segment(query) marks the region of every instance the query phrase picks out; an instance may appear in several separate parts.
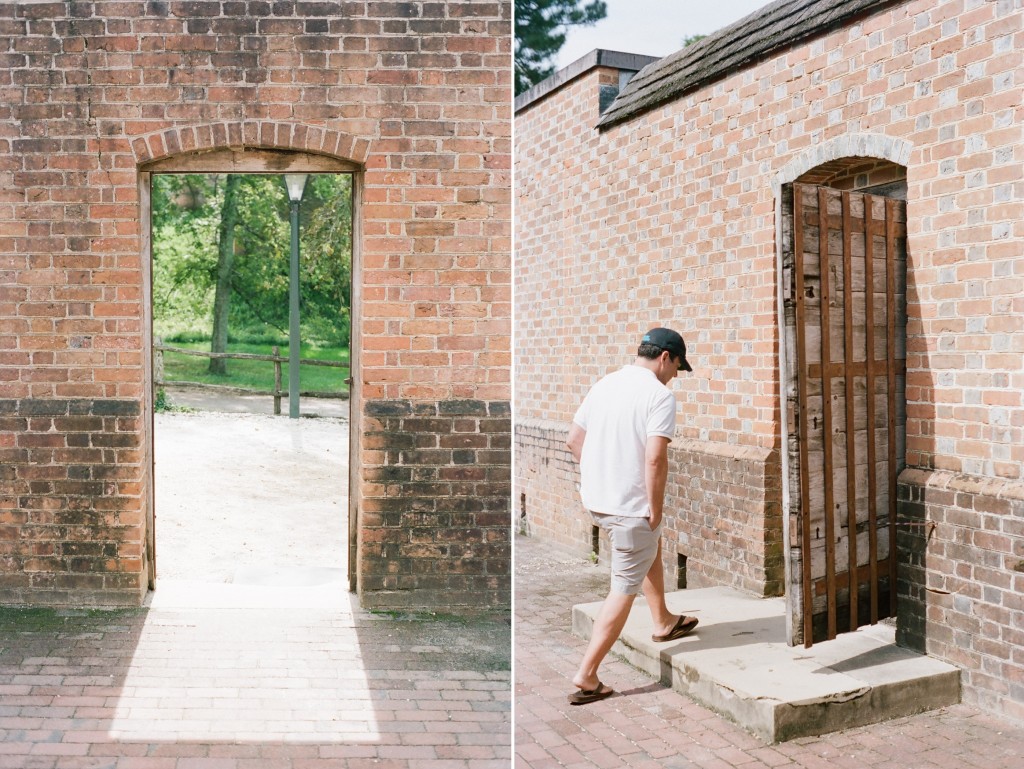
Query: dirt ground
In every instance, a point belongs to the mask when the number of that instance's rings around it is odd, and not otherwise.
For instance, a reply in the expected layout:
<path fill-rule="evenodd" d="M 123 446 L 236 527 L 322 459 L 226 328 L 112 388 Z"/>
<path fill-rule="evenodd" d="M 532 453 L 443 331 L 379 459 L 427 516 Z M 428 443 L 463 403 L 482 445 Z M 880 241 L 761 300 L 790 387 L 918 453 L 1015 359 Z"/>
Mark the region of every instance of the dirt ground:
<path fill-rule="evenodd" d="M 236 397 L 219 404 L 219 397 L 191 400 L 190 406 L 213 409 L 187 413 L 166 412 L 155 414 L 155 492 L 157 580 L 198 580 L 203 582 L 289 585 L 330 574 L 347 574 L 348 421 L 344 418 L 291 419 L 287 417 L 243 412 Z"/>
<path fill-rule="evenodd" d="M 226 388 L 221 392 L 203 388 L 179 386 L 163 388 L 171 405 L 225 413 L 255 413 L 269 415 L 273 414 L 273 397 L 269 395 L 248 395 L 231 392 Z M 300 398 L 300 414 L 304 417 L 334 417 L 347 419 L 349 415 L 349 401 L 340 399 L 310 398 Z M 286 417 L 289 413 L 289 402 L 287 397 L 282 397 L 281 411 Z"/>

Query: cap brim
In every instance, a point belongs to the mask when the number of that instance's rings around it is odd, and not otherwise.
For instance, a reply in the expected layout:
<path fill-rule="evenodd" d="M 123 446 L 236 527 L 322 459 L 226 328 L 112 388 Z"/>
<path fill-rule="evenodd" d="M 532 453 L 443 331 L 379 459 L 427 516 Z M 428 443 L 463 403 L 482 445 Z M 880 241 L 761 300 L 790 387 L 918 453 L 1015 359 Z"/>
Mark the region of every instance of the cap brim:
<path fill-rule="evenodd" d="M 692 372 L 693 370 L 691 366 L 688 362 L 685 357 L 681 359 L 681 364 L 680 369 L 688 372 Z"/>

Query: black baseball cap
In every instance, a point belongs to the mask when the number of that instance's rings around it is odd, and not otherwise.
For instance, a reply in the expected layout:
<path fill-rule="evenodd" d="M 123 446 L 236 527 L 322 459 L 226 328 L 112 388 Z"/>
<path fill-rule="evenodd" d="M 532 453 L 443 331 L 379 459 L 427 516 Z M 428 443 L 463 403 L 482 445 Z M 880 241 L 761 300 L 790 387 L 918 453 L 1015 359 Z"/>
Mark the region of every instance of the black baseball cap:
<path fill-rule="evenodd" d="M 669 352 L 681 360 L 680 369 L 692 373 L 693 369 L 686 359 L 686 348 L 682 337 L 675 331 L 660 327 L 649 330 L 642 338 L 641 344 L 650 344 Z"/>

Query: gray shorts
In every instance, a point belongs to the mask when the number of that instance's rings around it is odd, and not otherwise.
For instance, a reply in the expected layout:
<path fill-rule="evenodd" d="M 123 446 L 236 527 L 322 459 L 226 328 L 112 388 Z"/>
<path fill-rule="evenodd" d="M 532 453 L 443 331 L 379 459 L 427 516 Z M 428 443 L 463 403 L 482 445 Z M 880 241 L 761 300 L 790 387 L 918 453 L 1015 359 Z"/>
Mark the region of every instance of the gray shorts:
<path fill-rule="evenodd" d="M 611 543 L 611 590 L 626 595 L 636 595 L 640 590 L 643 581 L 657 556 L 663 525 L 652 531 L 648 518 L 609 515 L 591 512 L 594 522 L 608 533 Z"/>

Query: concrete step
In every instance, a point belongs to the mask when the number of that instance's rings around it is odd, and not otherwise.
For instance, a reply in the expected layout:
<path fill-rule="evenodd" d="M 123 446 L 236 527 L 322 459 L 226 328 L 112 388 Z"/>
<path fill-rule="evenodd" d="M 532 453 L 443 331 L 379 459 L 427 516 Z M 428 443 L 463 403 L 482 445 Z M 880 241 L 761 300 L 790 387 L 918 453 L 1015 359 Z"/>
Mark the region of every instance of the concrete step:
<path fill-rule="evenodd" d="M 643 599 L 636 600 L 623 634 L 612 651 L 637 668 L 730 719 L 766 741 L 774 743 L 872 723 L 959 703 L 960 669 L 895 645 L 895 628 L 880 623 L 807 648 L 786 645 L 784 598 L 763 599 L 728 588 L 719 587 L 674 592 L 666 595 L 670 611 L 699 617 L 700 625 L 690 635 L 673 642 L 653 644 L 651 616 Z M 588 639 L 601 603 L 589 603 L 573 607 L 573 632 Z"/>

